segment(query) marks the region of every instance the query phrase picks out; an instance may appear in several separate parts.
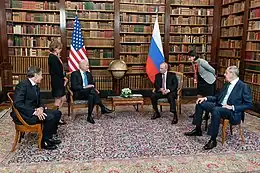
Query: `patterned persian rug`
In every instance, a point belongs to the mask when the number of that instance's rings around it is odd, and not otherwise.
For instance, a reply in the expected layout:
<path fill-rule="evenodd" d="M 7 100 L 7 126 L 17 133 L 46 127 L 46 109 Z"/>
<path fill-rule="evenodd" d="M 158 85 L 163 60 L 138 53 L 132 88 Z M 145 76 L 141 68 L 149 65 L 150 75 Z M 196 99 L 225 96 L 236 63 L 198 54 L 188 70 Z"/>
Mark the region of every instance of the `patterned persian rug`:
<path fill-rule="evenodd" d="M 168 112 L 163 112 L 161 118 L 151 121 L 152 111 L 134 112 L 133 107 L 127 107 L 121 111 L 117 111 L 109 115 L 104 115 L 99 119 L 95 119 L 96 123 L 93 125 L 86 122 L 86 108 L 77 112 L 78 115 L 75 121 L 68 121 L 68 125 L 60 126 L 58 133 L 59 137 L 62 141 L 57 150 L 51 151 L 44 150 L 39 151 L 37 147 L 37 135 L 32 133 L 26 135 L 13 154 L 9 152 L 13 142 L 14 134 L 13 124 L 9 115 L 0 120 L 1 126 L 1 133 L 0 170 L 9 172 L 23 171 L 24 168 L 32 172 L 120 172 L 215 172 L 231 172 L 260 171 L 260 141 L 259 128 L 256 124 L 260 122 L 258 118 L 247 115 L 246 123 L 242 126 L 246 142 L 243 146 L 240 140 L 238 129 L 234 127 L 232 136 L 228 133 L 225 145 L 221 145 L 221 133 L 219 133 L 217 147 L 209 151 L 205 151 L 201 148 L 209 141 L 209 137 L 205 131 L 202 137 L 187 137 L 182 134 L 192 129 L 191 119 L 187 118 L 193 111 L 195 105 L 183 105 L 183 112 L 177 125 L 171 125 L 172 115 Z"/>

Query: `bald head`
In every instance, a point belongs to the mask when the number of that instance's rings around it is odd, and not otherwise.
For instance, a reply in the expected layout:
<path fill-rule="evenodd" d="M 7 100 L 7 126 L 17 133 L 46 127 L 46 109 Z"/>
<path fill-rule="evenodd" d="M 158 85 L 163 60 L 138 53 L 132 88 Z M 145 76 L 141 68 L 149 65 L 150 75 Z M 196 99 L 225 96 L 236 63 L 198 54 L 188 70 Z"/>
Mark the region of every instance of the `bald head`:
<path fill-rule="evenodd" d="M 165 73 L 168 69 L 168 65 L 165 61 L 164 63 L 160 64 L 160 73 Z"/>
<path fill-rule="evenodd" d="M 89 70 L 89 61 L 87 60 L 83 60 L 79 62 L 79 68 L 83 71 L 85 72 Z"/>

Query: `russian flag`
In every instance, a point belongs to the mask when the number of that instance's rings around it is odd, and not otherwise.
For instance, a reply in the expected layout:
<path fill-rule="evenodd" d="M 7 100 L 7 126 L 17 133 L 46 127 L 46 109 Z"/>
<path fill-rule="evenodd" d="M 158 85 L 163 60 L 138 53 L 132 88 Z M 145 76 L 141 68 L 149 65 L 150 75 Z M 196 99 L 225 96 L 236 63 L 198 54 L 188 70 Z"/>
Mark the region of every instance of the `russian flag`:
<path fill-rule="evenodd" d="M 153 84 L 155 80 L 155 75 L 160 72 L 160 64 L 164 62 L 165 62 L 165 60 L 162 45 L 161 38 L 158 21 L 158 16 L 157 14 L 156 18 L 153 31 L 152 37 L 151 41 L 148 55 L 146 65 L 146 72 L 150 80 L 151 80 Z"/>

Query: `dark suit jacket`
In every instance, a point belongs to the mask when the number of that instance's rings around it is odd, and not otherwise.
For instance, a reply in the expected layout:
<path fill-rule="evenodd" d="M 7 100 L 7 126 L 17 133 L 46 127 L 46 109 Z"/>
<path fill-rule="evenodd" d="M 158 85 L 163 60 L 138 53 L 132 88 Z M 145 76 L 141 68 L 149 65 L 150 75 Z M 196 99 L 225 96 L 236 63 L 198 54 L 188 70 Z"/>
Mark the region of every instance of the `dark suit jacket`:
<path fill-rule="evenodd" d="M 167 72 L 166 81 L 166 88 L 170 90 L 171 93 L 172 91 L 175 95 L 175 97 L 177 96 L 178 80 L 175 73 L 167 71 L 169 72 Z M 155 81 L 154 85 L 156 92 L 159 92 L 160 88 L 162 88 L 162 75 L 161 73 L 157 73 L 155 77 Z"/>
<path fill-rule="evenodd" d="M 28 80 L 30 79 L 25 79 L 27 80 L 22 81 L 15 87 L 14 100 L 14 106 L 18 111 L 26 122 L 30 124 L 36 123 L 37 119 L 33 114 L 35 110 L 35 108 L 43 107 L 44 108 L 43 104 L 41 103 L 40 94 L 40 90 L 38 86 L 37 87 L 37 94 L 30 81 Z M 19 123 L 19 121 L 16 116 L 14 111 L 12 111 L 11 114 L 12 117 L 15 122 Z"/>
<path fill-rule="evenodd" d="M 235 109 L 235 110 L 231 119 L 231 123 L 233 124 L 237 124 L 241 122 L 241 120 L 244 121 L 244 111 L 251 108 L 252 106 L 252 96 L 251 91 L 247 84 L 246 84 L 240 80 L 239 80 L 234 87 L 227 101 L 228 106 L 229 105 L 233 105 Z M 221 101 L 224 99 L 227 88 L 227 86 L 223 87 L 218 94 L 214 96 L 209 96 L 207 97 L 207 101 L 215 102 L 217 105 L 221 105 Z"/>
<path fill-rule="evenodd" d="M 81 75 L 80 70 L 78 70 L 73 72 L 72 71 L 71 78 L 71 88 L 73 92 L 75 92 L 79 91 L 83 89 L 83 80 Z M 89 84 L 95 85 L 95 82 L 94 82 L 92 74 L 89 72 L 85 72 L 87 73 L 88 83 Z"/>

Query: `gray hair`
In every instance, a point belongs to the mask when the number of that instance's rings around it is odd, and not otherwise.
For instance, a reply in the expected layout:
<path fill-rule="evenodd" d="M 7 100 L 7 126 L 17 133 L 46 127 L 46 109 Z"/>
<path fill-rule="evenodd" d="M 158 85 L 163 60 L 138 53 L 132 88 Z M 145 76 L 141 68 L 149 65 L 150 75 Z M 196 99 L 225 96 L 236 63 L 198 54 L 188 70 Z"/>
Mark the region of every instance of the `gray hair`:
<path fill-rule="evenodd" d="M 235 74 L 238 78 L 239 76 L 239 70 L 237 66 L 230 66 L 227 68 L 230 73 Z"/>
<path fill-rule="evenodd" d="M 41 72 L 41 68 L 34 66 L 30 66 L 27 71 L 27 77 L 30 78 L 34 77 L 36 75 L 34 74 L 39 74 Z"/>

